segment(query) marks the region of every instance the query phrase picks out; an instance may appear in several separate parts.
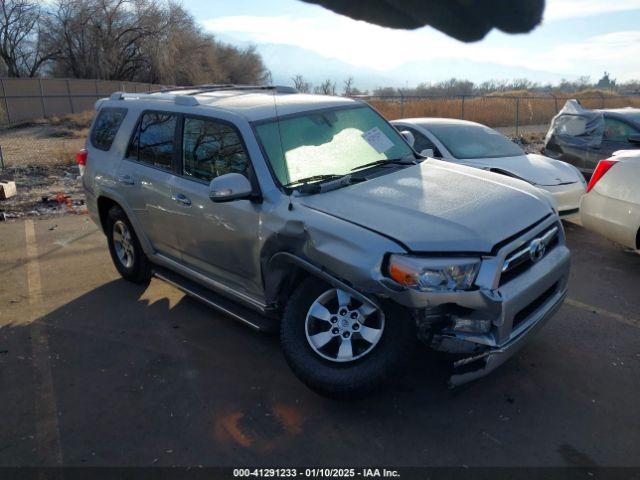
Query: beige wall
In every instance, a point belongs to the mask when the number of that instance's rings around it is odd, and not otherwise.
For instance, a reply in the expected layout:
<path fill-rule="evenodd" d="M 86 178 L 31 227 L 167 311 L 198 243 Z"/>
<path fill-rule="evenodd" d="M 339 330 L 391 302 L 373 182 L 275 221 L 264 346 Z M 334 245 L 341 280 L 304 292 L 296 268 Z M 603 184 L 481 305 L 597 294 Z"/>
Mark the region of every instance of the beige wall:
<path fill-rule="evenodd" d="M 163 86 L 141 83 L 98 80 L 70 79 L 60 79 L 2 78 L 0 82 L 0 124 L 6 124 L 72 113 L 76 113 L 93 108 L 95 101 L 117 91 L 134 92 L 145 92 L 159 90 Z"/>

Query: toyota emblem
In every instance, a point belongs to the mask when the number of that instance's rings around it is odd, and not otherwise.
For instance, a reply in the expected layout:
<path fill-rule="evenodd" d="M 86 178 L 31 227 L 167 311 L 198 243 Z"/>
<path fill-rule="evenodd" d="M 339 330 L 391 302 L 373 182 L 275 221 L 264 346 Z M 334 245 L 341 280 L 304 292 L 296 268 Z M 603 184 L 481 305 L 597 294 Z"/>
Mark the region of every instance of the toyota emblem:
<path fill-rule="evenodd" d="M 541 239 L 535 239 L 530 242 L 529 248 L 529 254 L 533 263 L 537 262 L 542 259 L 545 253 L 546 247 Z"/>

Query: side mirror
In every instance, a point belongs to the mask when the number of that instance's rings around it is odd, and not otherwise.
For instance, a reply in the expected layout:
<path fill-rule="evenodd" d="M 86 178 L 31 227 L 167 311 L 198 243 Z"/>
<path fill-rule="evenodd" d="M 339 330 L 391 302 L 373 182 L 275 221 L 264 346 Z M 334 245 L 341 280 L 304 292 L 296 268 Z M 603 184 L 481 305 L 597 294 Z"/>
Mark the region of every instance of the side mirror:
<path fill-rule="evenodd" d="M 428 149 L 423 149 L 420 153 L 421 155 L 429 157 L 434 157 L 434 150 L 430 148 L 426 148 Z"/>
<path fill-rule="evenodd" d="M 245 199 L 251 196 L 253 189 L 248 179 L 244 176 L 238 173 L 228 173 L 212 179 L 209 185 L 209 196 L 212 201 L 217 202 L 224 202 L 241 199 Z"/>
<path fill-rule="evenodd" d="M 415 137 L 410 131 L 404 130 L 400 132 L 402 136 L 411 147 L 413 147 L 415 143 Z"/>
<path fill-rule="evenodd" d="M 631 143 L 640 144 L 640 135 L 637 134 L 629 136 L 627 140 Z"/>

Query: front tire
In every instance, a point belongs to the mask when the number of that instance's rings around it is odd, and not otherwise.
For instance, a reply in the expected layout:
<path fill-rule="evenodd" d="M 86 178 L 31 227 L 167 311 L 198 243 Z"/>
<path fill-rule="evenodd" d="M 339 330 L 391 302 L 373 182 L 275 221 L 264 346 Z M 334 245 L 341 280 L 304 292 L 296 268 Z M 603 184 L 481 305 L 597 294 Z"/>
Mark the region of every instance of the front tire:
<path fill-rule="evenodd" d="M 151 265 L 142 248 L 135 232 L 128 218 L 123 210 L 118 206 L 114 206 L 109 210 L 107 220 L 107 235 L 109 250 L 115 266 L 123 278 L 134 283 L 140 284 L 144 284 L 148 283 L 151 277 Z"/>
<path fill-rule="evenodd" d="M 361 302 L 347 292 L 328 285 L 314 278 L 306 278 L 292 294 L 285 308 L 281 328 L 281 343 L 286 360 L 297 377 L 310 388 L 325 396 L 336 398 L 352 397 L 372 391 L 380 386 L 392 375 L 398 372 L 416 344 L 415 322 L 397 308 L 378 309 Z"/>

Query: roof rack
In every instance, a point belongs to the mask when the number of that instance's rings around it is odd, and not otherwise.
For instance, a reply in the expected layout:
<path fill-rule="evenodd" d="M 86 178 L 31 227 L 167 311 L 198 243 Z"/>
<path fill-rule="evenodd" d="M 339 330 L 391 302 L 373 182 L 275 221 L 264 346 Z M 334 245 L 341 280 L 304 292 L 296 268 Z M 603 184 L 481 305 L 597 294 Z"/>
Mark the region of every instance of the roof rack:
<path fill-rule="evenodd" d="M 135 93 L 115 92 L 109 96 L 110 100 L 119 100 L 134 99 L 154 101 L 169 102 L 184 106 L 196 106 L 201 104 L 195 96 L 196 95 L 208 92 L 229 90 L 258 91 L 273 91 L 277 93 L 297 93 L 297 90 L 291 87 L 283 86 L 256 86 L 225 84 L 223 85 L 202 85 L 186 87 L 179 87 L 164 89 L 154 93 Z M 181 94 L 182 91 L 190 93 Z"/>
<path fill-rule="evenodd" d="M 135 99 L 157 101 L 171 102 L 178 105 L 189 106 L 196 106 L 200 104 L 196 98 L 191 96 L 165 93 L 135 93 L 115 92 L 109 96 L 110 100 L 118 100 Z"/>
<path fill-rule="evenodd" d="M 196 90 L 194 92 L 187 95 L 195 95 L 206 92 L 230 90 L 267 90 L 274 91 L 277 93 L 286 93 L 291 94 L 299 92 L 294 87 L 279 85 L 248 85 L 226 84 L 204 84 L 200 85 L 190 86 L 168 87 L 160 90 L 161 93 L 168 93 L 174 91 Z"/>

